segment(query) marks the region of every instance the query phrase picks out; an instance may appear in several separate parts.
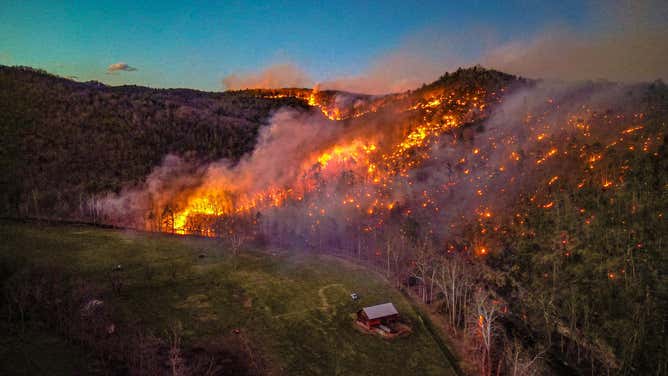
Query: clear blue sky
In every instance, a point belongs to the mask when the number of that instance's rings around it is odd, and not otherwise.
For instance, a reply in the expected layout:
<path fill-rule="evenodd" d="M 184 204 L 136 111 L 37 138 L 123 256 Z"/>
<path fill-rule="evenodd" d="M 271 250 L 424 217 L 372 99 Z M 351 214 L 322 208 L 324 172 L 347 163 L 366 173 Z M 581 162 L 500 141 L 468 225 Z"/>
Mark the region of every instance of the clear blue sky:
<path fill-rule="evenodd" d="M 120 0 L 106 1 L 60 1 L 0 0 L 0 64 L 33 66 L 64 76 L 75 76 L 80 80 L 98 80 L 111 84 L 133 83 L 157 87 L 188 87 L 209 90 L 221 90 L 221 77 L 231 73 L 258 70 L 271 64 L 290 61 L 303 68 L 316 80 L 360 73 L 379 57 L 394 50 L 403 42 L 426 31 L 448 34 L 479 28 L 492 29 L 499 40 L 527 37 L 555 24 L 586 28 L 587 9 L 577 1 L 418 1 L 375 1 L 349 0 L 292 2 L 288 1 L 212 1 L 192 2 L 167 0 L 150 2 Z M 107 66 L 123 61 L 138 70 L 107 75 Z M 473 45 L 464 51 L 472 57 L 479 53 Z"/>

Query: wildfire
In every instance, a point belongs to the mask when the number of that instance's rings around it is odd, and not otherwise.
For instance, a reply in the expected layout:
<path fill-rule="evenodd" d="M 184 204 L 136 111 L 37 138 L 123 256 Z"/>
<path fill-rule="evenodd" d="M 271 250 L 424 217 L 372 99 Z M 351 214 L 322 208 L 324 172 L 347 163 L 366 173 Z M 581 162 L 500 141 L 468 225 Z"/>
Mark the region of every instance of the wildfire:
<path fill-rule="evenodd" d="M 366 192 L 363 197 L 350 197 L 344 200 L 343 205 L 368 202 L 370 204 L 364 212 L 371 217 L 380 210 L 392 210 L 396 203 L 372 198 L 385 195 L 383 191 L 393 176 L 402 175 L 428 157 L 426 154 L 411 155 L 412 151 L 426 147 L 444 131 L 460 124 L 454 116 L 445 116 L 441 122 L 417 125 L 393 146 L 384 149 L 382 153 L 377 143 L 355 139 L 345 144 L 336 145 L 304 161 L 301 167 L 301 176 L 312 176 L 314 165 L 323 177 L 338 176 L 343 170 L 364 171 L 369 178 L 368 182 L 378 186 L 379 190 L 375 192 Z M 300 200 L 316 188 L 308 184 L 298 187 L 296 182 L 290 186 L 280 187 L 269 187 L 265 190 L 254 194 L 230 190 L 231 193 L 222 197 L 214 197 L 215 190 L 203 189 L 187 201 L 185 208 L 174 215 L 173 228 L 176 233 L 188 233 L 193 226 L 189 226 L 189 218 L 196 216 L 208 216 L 237 215 L 268 207 L 278 207 L 291 200 Z M 433 202 L 428 198 L 421 206 L 426 207 Z M 324 210 L 319 213 L 324 216 Z M 355 204 L 359 208 L 361 204 Z"/>
<path fill-rule="evenodd" d="M 354 163 L 361 159 L 362 153 L 363 152 L 367 154 L 376 150 L 376 146 L 372 144 L 368 145 L 354 140 L 351 144 L 340 146 L 338 145 L 327 151 L 322 153 L 321 155 L 317 157 L 317 162 L 325 169 L 332 159 L 338 163 L 347 163 L 349 162 Z M 372 164 L 368 166 L 371 168 Z"/>
<path fill-rule="evenodd" d="M 348 107 L 339 107 L 335 92 L 320 91 L 317 87 L 312 90 L 272 91 L 263 94 L 265 98 L 295 97 L 318 109 L 331 120 L 345 120 L 376 112 L 379 102 L 395 100 L 401 104 L 394 112 L 401 121 L 394 124 L 395 128 L 369 132 L 355 130 L 351 139 L 340 138 L 323 148 L 311 152 L 295 165 L 295 180 L 250 191 L 232 180 L 224 184 L 207 185 L 185 195 L 172 207 L 171 232 L 217 234 L 210 226 L 217 218 L 250 217 L 265 210 L 299 204 L 312 222 L 311 227 L 314 231 L 326 222 L 325 218 L 343 212 L 347 223 L 354 223 L 353 218 L 360 216 L 368 220 L 361 231 L 371 233 L 382 227 L 392 212 L 411 218 L 425 212 L 437 216 L 448 211 L 443 198 L 457 186 L 467 186 L 477 202 L 474 219 L 479 227 L 477 232 L 486 236 L 498 232 L 507 213 L 491 204 L 494 193 L 502 194 L 511 191 L 511 185 L 523 181 L 517 171 L 545 169 L 548 161 L 577 157 L 578 162 L 589 168 L 590 175 L 573 183 L 579 189 L 600 180 L 604 190 L 612 188 L 615 181 L 622 181 L 619 174 L 611 175 L 606 169 L 607 179 L 595 174 L 594 165 L 604 166 L 605 149 L 601 147 L 556 147 L 559 133 L 547 121 L 548 116 L 540 113 L 527 114 L 525 122 L 531 133 L 525 144 L 517 136 L 502 138 L 490 137 L 484 148 L 476 138 L 475 147 L 463 140 L 460 129 L 485 118 L 488 95 L 482 90 L 437 92 L 425 94 L 410 103 L 401 97 L 375 99 L 363 98 Z M 554 189 L 545 190 L 545 186 L 566 186 L 570 176 L 549 174 L 542 182 L 542 194 L 538 188 L 527 195 L 535 207 L 549 209 L 555 207 Z M 413 173 L 426 163 L 447 166 L 447 179 L 437 188 L 426 190 L 419 189 L 421 176 Z M 561 127 L 589 136 L 595 129 L 589 109 L 584 108 L 583 113 L 570 116 Z M 630 148 L 625 136 L 639 131 L 643 125 L 618 127 L 613 140 L 628 150 L 649 150 L 650 146 L 659 142 L 649 138 L 637 140 L 637 147 Z M 437 161 L 433 149 L 458 150 L 446 158 Z M 345 121 L 345 126 L 365 127 L 363 119 Z M 481 246 L 474 248 L 477 255 L 487 255 L 489 248 Z M 500 151 L 506 160 L 496 161 L 492 157 Z M 521 163 L 527 156 L 534 156 L 535 163 Z M 584 219 L 587 225 L 594 219 L 593 215 Z M 327 187 L 337 186 L 337 194 Z"/>
<path fill-rule="evenodd" d="M 626 129 L 620 133 L 624 134 L 630 134 L 635 132 L 636 131 L 645 128 L 642 126 L 637 126 L 630 128 Z"/>
<path fill-rule="evenodd" d="M 318 93 L 318 89 L 316 86 L 311 92 L 308 97 L 308 104 L 311 106 L 318 106 L 318 102 L 316 100 L 316 94 Z"/>
<path fill-rule="evenodd" d="M 543 163 L 548 159 L 552 157 L 557 154 L 558 150 L 557 148 L 553 148 L 549 150 L 543 157 L 536 161 L 536 164 L 539 165 Z"/>

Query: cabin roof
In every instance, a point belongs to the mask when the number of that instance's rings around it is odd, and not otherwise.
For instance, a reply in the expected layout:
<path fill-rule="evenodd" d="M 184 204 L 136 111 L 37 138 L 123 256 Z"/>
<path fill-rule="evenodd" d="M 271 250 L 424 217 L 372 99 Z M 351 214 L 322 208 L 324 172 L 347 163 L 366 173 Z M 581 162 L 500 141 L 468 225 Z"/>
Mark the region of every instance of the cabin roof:
<path fill-rule="evenodd" d="M 386 303 L 382 304 L 368 307 L 362 309 L 369 320 L 377 319 L 380 318 L 394 315 L 398 315 L 398 312 L 395 307 L 392 303 Z"/>

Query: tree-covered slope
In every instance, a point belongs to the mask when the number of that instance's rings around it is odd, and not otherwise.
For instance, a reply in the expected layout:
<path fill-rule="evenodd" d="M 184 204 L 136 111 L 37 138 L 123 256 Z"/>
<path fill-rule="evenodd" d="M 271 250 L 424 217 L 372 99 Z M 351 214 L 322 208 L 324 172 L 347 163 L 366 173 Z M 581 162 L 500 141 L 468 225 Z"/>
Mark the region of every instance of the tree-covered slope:
<path fill-rule="evenodd" d="M 184 89 L 163 90 L 132 86 L 110 87 L 95 82 L 79 83 L 29 68 L 0 66 L 0 132 L 2 136 L 0 155 L 0 214 L 15 216 L 65 217 L 74 213 L 77 205 L 84 202 L 90 194 L 105 191 L 118 191 L 122 186 L 139 182 L 169 153 L 184 155 L 203 161 L 227 158 L 234 160 L 252 149 L 258 129 L 277 108 L 285 106 L 304 107 L 304 102 L 293 98 L 263 99 L 246 92 L 210 93 Z"/>

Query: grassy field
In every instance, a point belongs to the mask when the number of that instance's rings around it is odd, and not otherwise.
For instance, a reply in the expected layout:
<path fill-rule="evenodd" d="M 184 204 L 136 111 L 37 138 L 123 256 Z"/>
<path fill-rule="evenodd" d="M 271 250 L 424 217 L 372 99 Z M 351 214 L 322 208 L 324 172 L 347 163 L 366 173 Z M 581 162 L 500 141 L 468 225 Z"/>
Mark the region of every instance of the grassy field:
<path fill-rule="evenodd" d="M 296 375 L 415 375 L 446 375 L 454 373 L 447 359 L 409 301 L 379 277 L 365 268 L 328 256 L 269 250 L 265 252 L 245 250 L 238 256 L 232 256 L 215 240 L 102 229 L 82 226 L 49 226 L 0 222 L 0 259 L 6 264 L 57 267 L 87 280 L 107 283 L 107 273 L 120 263 L 123 286 L 121 294 L 108 294 L 104 300 L 118 308 L 123 319 L 139 319 L 158 333 L 163 333 L 170 323 L 178 320 L 182 323 L 185 342 L 222 339 L 238 328 L 247 336 L 273 373 Z M 0 374 L 58 374 L 69 374 L 88 358 L 83 349 L 65 343 L 52 333 L 33 332 L 22 339 L 6 337 L 0 341 Z M 355 329 L 351 315 L 362 306 L 382 303 L 392 301 L 405 319 L 412 323 L 414 332 L 410 336 L 390 341 L 362 333 Z M 360 294 L 362 300 L 353 303 L 349 296 L 351 290 Z"/>

